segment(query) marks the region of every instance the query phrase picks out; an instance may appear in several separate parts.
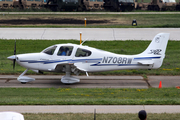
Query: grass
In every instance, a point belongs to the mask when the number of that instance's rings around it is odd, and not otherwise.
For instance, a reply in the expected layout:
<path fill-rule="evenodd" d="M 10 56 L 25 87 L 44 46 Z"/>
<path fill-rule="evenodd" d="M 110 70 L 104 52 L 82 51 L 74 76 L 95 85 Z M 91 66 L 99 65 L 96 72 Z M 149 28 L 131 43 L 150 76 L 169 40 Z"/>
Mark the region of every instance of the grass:
<path fill-rule="evenodd" d="M 173 88 L 164 88 L 160 89 L 156 88 L 142 89 L 131 89 L 123 88 L 125 89 L 119 88 L 118 89 L 112 88 L 60 88 L 0 88 L 0 105 L 180 105 L 180 93 L 179 89 Z"/>
<path fill-rule="evenodd" d="M 9 22 L 1 24 L 0 23 L 0 27 L 34 27 L 39 27 L 58 28 L 85 28 L 84 26 L 84 18 L 87 18 L 87 26 L 86 28 L 178 28 L 180 27 L 180 23 L 179 18 L 180 18 L 180 14 L 134 14 L 129 14 L 125 15 L 119 14 L 113 15 L 115 14 L 97 14 L 99 15 L 93 14 L 74 14 L 48 15 L 44 15 L 40 14 L 36 15 L 11 15 L 5 14 L 7 15 L 0 15 L 1 16 L 0 20 L 10 20 L 14 21 L 15 20 L 29 20 L 30 22 L 38 20 L 42 20 L 40 23 L 32 24 L 34 23 L 28 24 L 22 24 L 21 22 L 14 24 L 12 24 Z M 132 26 L 132 20 L 136 18 L 138 26 Z M 62 19 L 67 19 L 71 20 L 71 22 L 63 23 L 61 23 Z M 49 21 L 51 20 L 51 22 L 44 22 L 43 20 L 48 20 Z M 57 22 L 56 23 L 52 20 L 56 20 Z M 76 20 L 75 24 L 74 20 Z"/>
<path fill-rule="evenodd" d="M 180 57 L 180 51 L 179 47 L 180 45 L 180 41 L 169 41 L 166 52 L 166 57 L 161 68 L 152 70 L 121 70 L 104 72 L 92 73 L 89 74 L 91 75 L 180 75 L 180 65 L 179 61 Z M 86 45 L 100 49 L 112 52 L 119 54 L 128 54 L 128 55 L 140 53 L 146 49 L 150 42 L 151 41 L 99 41 L 88 41 L 83 44 Z M 13 72 L 12 62 L 6 58 L 11 55 L 13 55 L 14 47 L 14 40 L 0 40 L 0 74 L 19 74 L 21 73 L 26 69 L 16 64 L 16 68 Z M 41 51 L 47 47 L 55 44 L 68 43 L 72 43 L 79 44 L 79 41 L 75 40 L 17 40 L 17 54 L 26 53 L 40 52 Z M 37 74 L 35 73 L 30 71 L 26 74 Z M 60 74 L 58 73 L 44 73 L 47 74 Z"/>
<path fill-rule="evenodd" d="M 23 114 L 25 119 L 26 120 L 36 120 L 34 119 L 39 120 L 92 120 L 94 119 L 94 115 L 92 114 L 75 114 L 70 113 L 66 114 Z M 138 118 L 138 114 L 96 114 L 96 119 L 99 120 L 128 120 L 126 119 L 131 120 L 139 120 Z M 173 114 L 161 113 L 163 114 L 157 114 L 147 113 L 147 119 L 150 120 L 180 120 L 180 115 L 179 113 Z"/>

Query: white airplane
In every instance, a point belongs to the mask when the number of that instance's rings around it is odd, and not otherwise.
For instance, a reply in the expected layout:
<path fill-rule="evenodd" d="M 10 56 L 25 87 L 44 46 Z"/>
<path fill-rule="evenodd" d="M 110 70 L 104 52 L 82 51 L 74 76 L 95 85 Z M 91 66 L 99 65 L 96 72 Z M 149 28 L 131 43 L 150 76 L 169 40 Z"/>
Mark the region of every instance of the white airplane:
<path fill-rule="evenodd" d="M 71 73 L 75 73 L 77 75 L 81 72 L 85 72 L 88 77 L 88 72 L 110 71 L 114 70 L 135 69 L 155 69 L 160 68 L 162 64 L 165 57 L 165 53 L 170 34 L 168 33 L 158 33 L 154 38 L 148 47 L 145 51 L 139 54 L 135 55 L 125 55 L 117 54 L 105 51 L 90 47 L 86 46 L 79 45 L 73 44 L 59 44 L 51 46 L 39 53 L 35 53 L 23 54 L 16 55 L 16 43 L 15 46 L 14 55 L 7 58 L 14 61 L 13 66 L 15 66 L 15 61 L 20 65 L 26 68 L 28 68 L 16 79 L 22 83 L 28 83 L 26 82 L 34 81 L 35 79 L 28 77 L 24 76 L 24 75 L 28 70 L 32 70 L 36 72 L 41 73 L 44 71 L 49 72 L 64 72 L 67 74 L 61 78 L 61 82 L 65 84 L 71 84 L 79 82 L 81 80 L 75 77 L 71 76 Z"/>
<path fill-rule="evenodd" d="M 24 116 L 22 114 L 15 112 L 0 112 L 0 119 L 3 120 L 24 120 Z"/>

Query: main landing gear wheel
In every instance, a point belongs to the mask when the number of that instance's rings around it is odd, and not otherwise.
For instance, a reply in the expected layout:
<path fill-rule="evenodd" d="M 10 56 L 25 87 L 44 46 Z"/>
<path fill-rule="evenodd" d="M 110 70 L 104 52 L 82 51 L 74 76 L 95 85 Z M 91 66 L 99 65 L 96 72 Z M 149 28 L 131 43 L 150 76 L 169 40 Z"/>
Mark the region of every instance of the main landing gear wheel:
<path fill-rule="evenodd" d="M 61 82 L 65 84 L 72 84 L 80 82 L 80 79 L 79 79 L 75 77 L 71 76 L 71 66 L 70 65 L 66 65 L 66 71 L 65 69 L 66 75 L 62 77 Z"/>
<path fill-rule="evenodd" d="M 28 82 L 21 82 L 21 84 L 26 84 Z"/>

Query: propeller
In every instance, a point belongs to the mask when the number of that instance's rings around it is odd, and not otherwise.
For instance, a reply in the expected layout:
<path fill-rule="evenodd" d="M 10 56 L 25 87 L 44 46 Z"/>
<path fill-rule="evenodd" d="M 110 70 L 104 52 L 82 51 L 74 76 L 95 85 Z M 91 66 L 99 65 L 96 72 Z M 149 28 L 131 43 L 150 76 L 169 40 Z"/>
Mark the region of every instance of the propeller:
<path fill-rule="evenodd" d="M 15 40 L 14 51 L 15 59 L 13 59 L 13 71 L 15 68 L 16 56 L 16 42 Z"/>

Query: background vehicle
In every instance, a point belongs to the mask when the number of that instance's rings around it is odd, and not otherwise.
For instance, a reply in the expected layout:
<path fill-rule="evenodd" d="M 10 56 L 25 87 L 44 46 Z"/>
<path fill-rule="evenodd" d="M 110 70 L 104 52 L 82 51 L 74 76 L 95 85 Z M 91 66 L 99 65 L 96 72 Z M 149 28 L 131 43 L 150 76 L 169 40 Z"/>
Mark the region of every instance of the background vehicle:
<path fill-rule="evenodd" d="M 77 11 L 78 5 L 79 7 L 78 0 L 48 0 L 47 3 L 47 8 L 51 9 L 53 11 Z"/>
<path fill-rule="evenodd" d="M 110 11 L 131 11 L 135 9 L 145 10 L 158 11 L 172 11 L 179 10 L 180 12 L 180 2 L 178 3 L 177 4 L 175 0 L 141 0 L 141 2 L 140 2 L 136 0 L 0 0 L 0 9 L 11 9 L 15 8 L 22 9 L 31 9 L 29 8 L 35 9 L 39 9 L 43 8 L 45 9 L 49 9 L 53 11 L 97 11 L 105 10 Z"/>
<path fill-rule="evenodd" d="M 104 8 L 111 11 L 132 11 L 134 8 L 135 4 L 134 0 L 104 0 Z"/>
<path fill-rule="evenodd" d="M 144 3 L 143 0 L 140 2 L 142 3 L 138 3 L 137 8 L 138 9 L 144 10 L 159 11 L 168 11 L 168 10 L 172 11 L 176 10 L 177 6 L 176 8 L 176 1 L 174 0 L 150 0 L 152 1 L 148 3 Z"/>
<path fill-rule="evenodd" d="M 163 10 L 163 11 L 166 10 L 170 10 L 171 11 L 176 10 L 176 1 L 174 0 L 152 0 L 150 5 L 148 5 L 148 10 L 160 11 Z"/>
<path fill-rule="evenodd" d="M 179 1 L 176 5 L 176 10 L 179 11 L 180 11 L 180 0 Z"/>
<path fill-rule="evenodd" d="M 104 1 L 102 0 L 80 0 L 79 2 L 79 6 L 78 11 L 82 11 L 86 10 L 90 11 L 88 10 L 101 10 L 105 8 L 103 7 Z"/>
<path fill-rule="evenodd" d="M 144 10 L 148 10 L 148 5 L 150 5 L 150 1 L 143 2 L 145 1 L 143 0 L 139 1 L 141 2 L 137 1 L 135 1 L 135 5 L 136 3 L 135 8 L 135 9 Z"/>
<path fill-rule="evenodd" d="M 36 8 L 40 9 L 41 8 L 43 4 L 43 0 L 26 0 L 24 4 L 25 4 L 25 8 Z"/>
<path fill-rule="evenodd" d="M 43 7 L 43 0 L 16 0 L 13 2 L 13 6 L 14 8 L 25 9 L 31 9 L 29 8 L 37 9 L 41 9 L 39 8 Z"/>
<path fill-rule="evenodd" d="M 11 9 L 13 6 L 13 2 L 15 1 L 11 0 L 1 0 L 0 3 L 0 9 Z"/>

